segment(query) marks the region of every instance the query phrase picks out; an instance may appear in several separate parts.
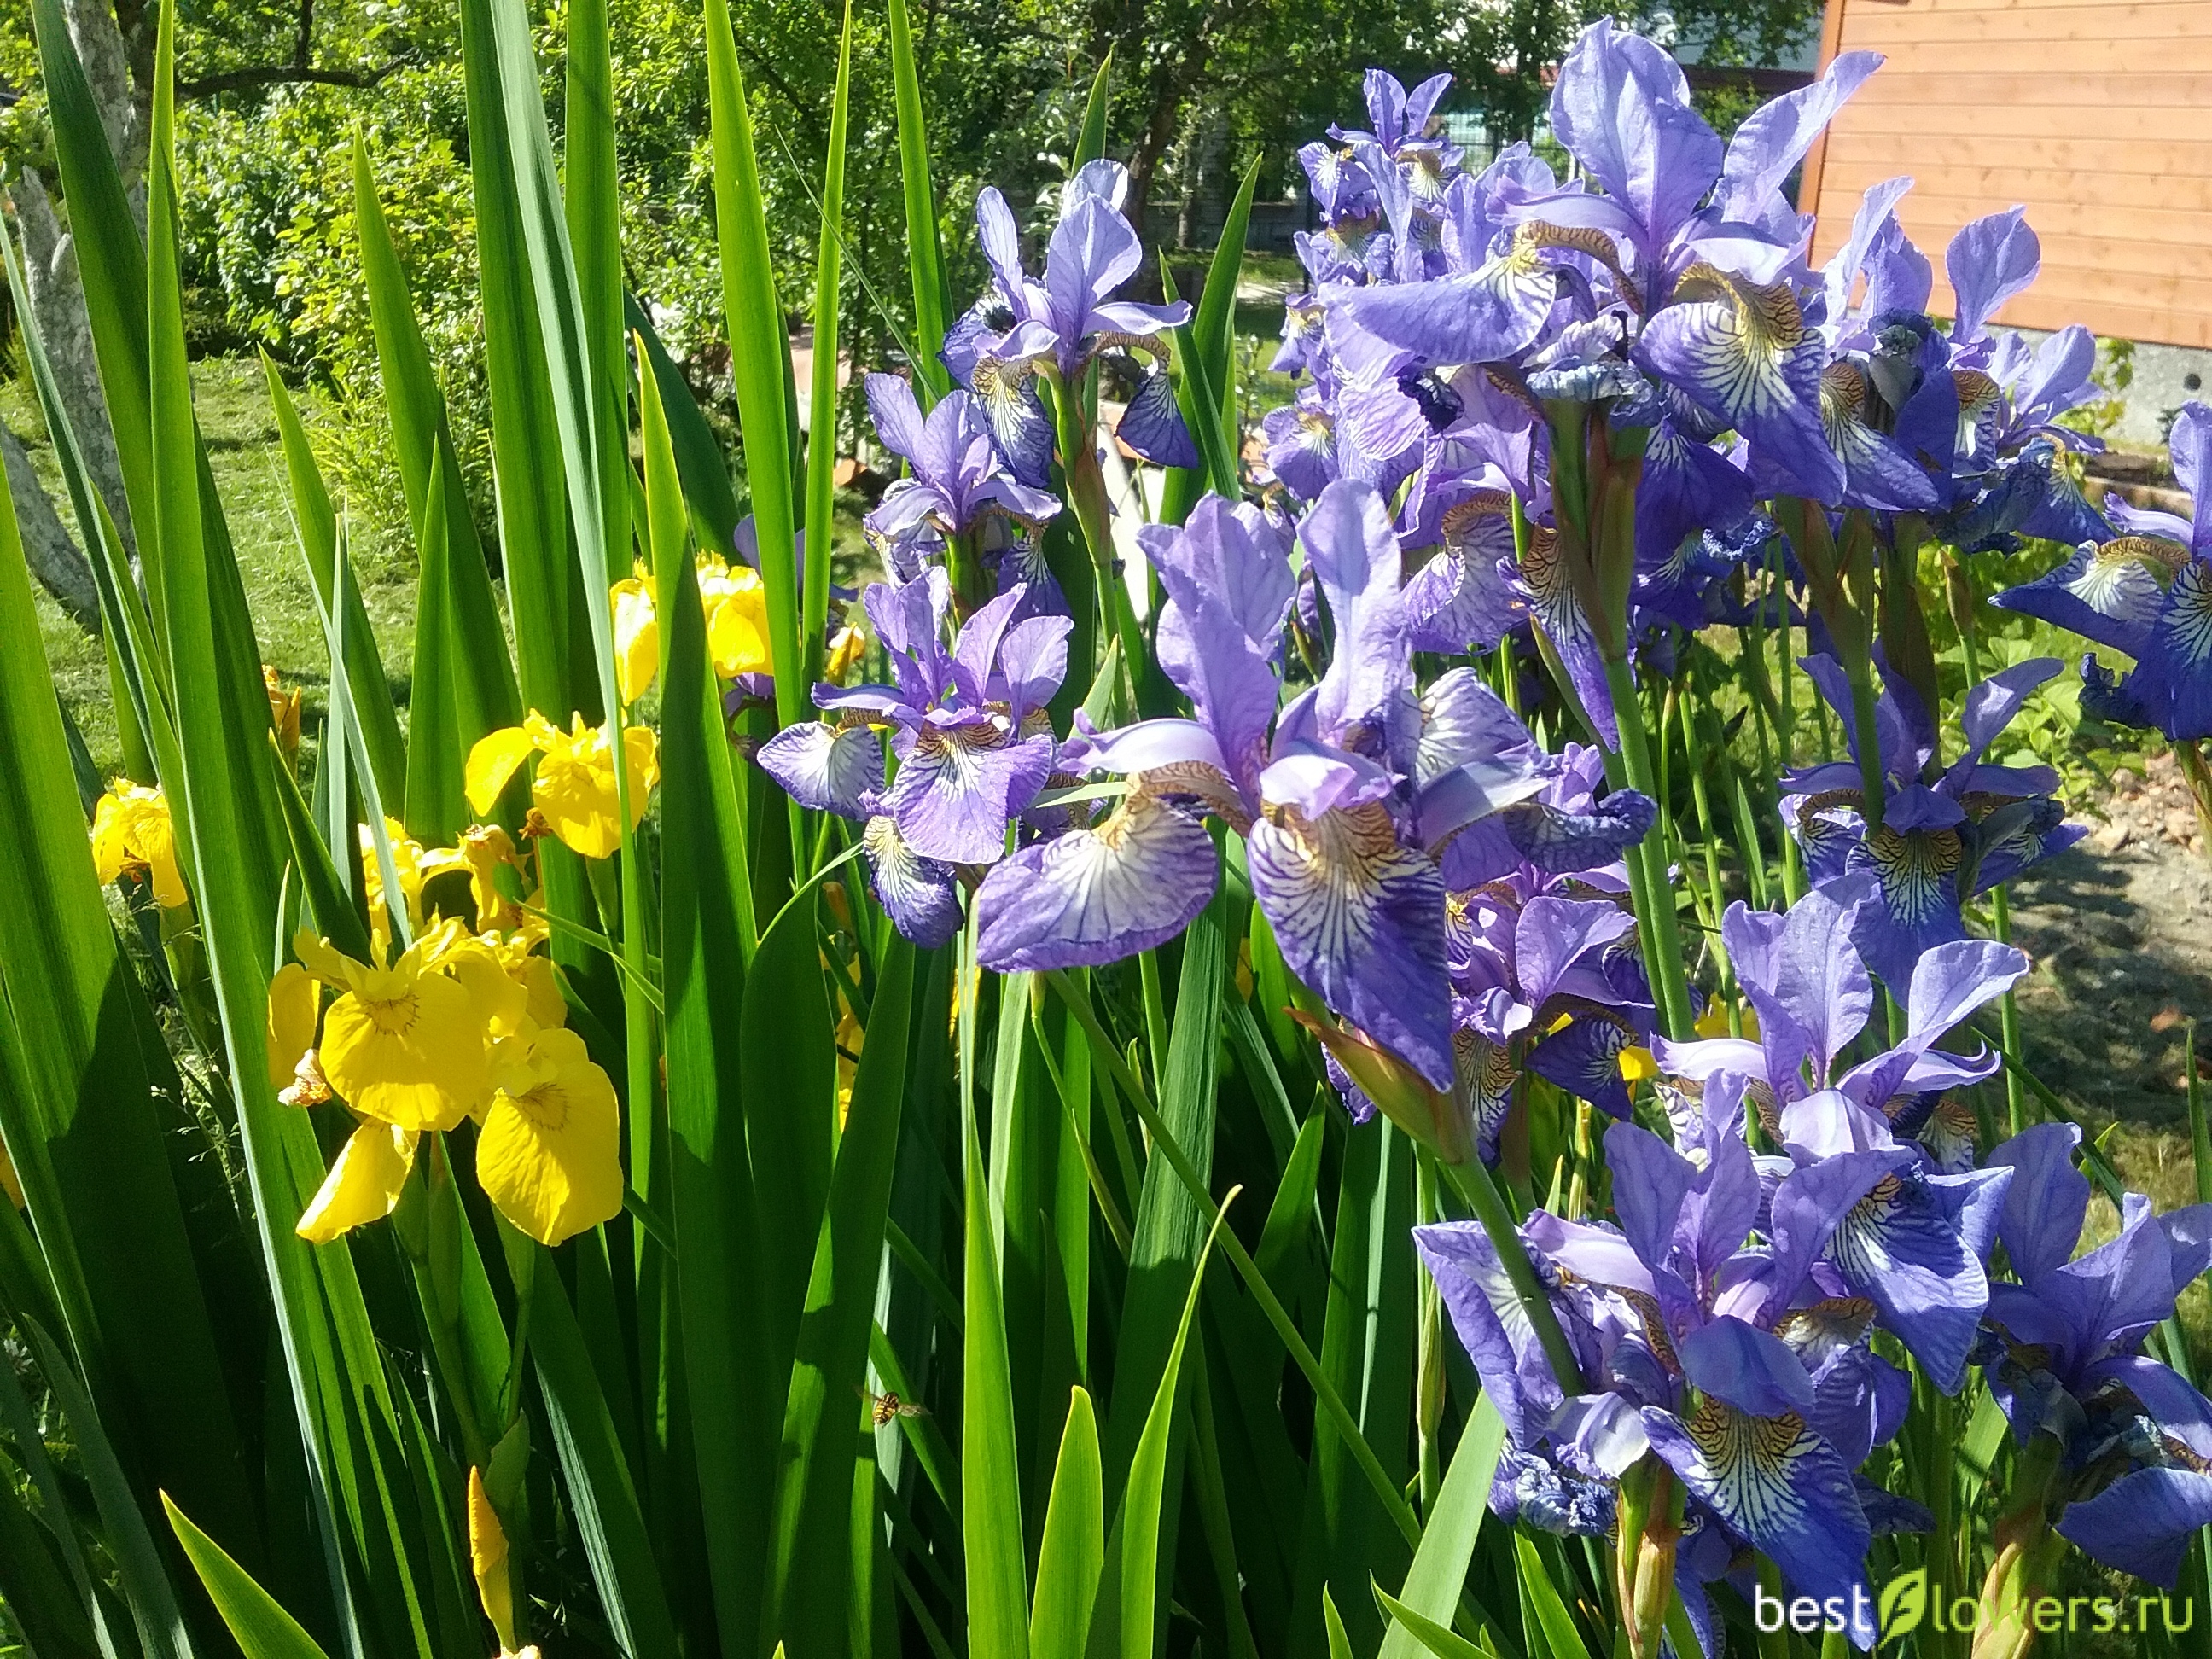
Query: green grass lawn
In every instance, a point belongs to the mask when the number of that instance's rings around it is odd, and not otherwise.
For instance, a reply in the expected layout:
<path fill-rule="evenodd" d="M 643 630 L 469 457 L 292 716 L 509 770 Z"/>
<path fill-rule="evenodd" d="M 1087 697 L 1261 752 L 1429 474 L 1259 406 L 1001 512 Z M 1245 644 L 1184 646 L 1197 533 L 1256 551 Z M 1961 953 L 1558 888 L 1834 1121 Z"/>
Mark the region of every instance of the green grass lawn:
<path fill-rule="evenodd" d="M 291 519 L 279 440 L 261 368 L 250 359 L 214 359 L 195 363 L 191 371 L 198 413 L 253 615 L 263 659 L 290 686 L 303 689 L 310 720 L 321 714 L 327 682 L 327 653 Z M 352 530 L 351 554 L 380 650 L 404 710 L 411 664 L 416 563 L 413 548 L 388 527 L 398 516 L 381 503 L 339 502 Z M 37 597 L 43 645 L 64 707 L 76 721 L 95 763 L 105 775 L 119 767 L 120 752 L 103 648 L 40 591 Z M 64 501 L 59 470 L 25 381 L 0 382 L 0 413 L 22 438 L 54 500 Z M 305 416 L 333 441 L 342 441 L 333 411 L 312 386 L 296 391 Z M 358 430 L 348 428 L 343 441 L 360 441 Z"/>

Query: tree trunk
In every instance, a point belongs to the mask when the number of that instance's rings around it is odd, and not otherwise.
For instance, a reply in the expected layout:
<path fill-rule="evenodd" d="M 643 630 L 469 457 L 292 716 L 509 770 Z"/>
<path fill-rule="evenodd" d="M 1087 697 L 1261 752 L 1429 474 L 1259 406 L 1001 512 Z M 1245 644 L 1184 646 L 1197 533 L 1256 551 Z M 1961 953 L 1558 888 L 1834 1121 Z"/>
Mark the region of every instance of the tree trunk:
<path fill-rule="evenodd" d="M 30 308 L 53 374 L 57 392 L 93 484 L 106 501 L 126 549 L 135 551 L 135 534 L 107 412 L 71 236 L 57 213 L 46 178 L 27 166 L 9 190 L 25 264 Z M 150 89 L 144 52 L 127 40 L 111 0 L 61 0 L 65 25 L 100 116 L 143 241 L 145 229 L 145 177 L 150 133 Z M 33 471 L 19 438 L 0 425 L 0 448 L 32 570 L 69 613 L 94 633 L 100 624 L 90 569 Z M 134 25 L 145 21 L 135 3 L 131 7 Z"/>
<path fill-rule="evenodd" d="M 65 530 L 35 473 L 25 447 L 4 423 L 0 423 L 0 463 L 4 463 L 5 481 L 14 498 L 25 556 L 32 573 L 72 619 L 96 636 L 101 630 L 100 611 L 90 568 Z"/>
<path fill-rule="evenodd" d="M 60 399 L 92 481 L 106 501 L 127 550 L 136 551 L 135 538 L 113 434 L 107 414 L 71 235 L 59 223 L 43 180 L 35 170 L 26 168 L 14 187 L 32 308 Z"/>

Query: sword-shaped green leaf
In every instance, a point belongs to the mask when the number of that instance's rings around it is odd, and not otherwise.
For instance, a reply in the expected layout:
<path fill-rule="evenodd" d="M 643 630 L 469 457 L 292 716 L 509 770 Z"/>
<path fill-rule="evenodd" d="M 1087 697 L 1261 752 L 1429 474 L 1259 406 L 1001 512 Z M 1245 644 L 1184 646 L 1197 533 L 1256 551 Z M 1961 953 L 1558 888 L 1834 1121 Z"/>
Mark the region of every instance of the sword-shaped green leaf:
<path fill-rule="evenodd" d="M 718 242 L 747 478 L 766 599 L 779 725 L 805 719 L 808 708 L 795 570 L 795 533 L 790 346 L 775 283 L 750 114 L 726 0 L 706 0 L 706 38 Z"/>
<path fill-rule="evenodd" d="M 917 398 L 925 409 L 951 389 L 951 377 L 937 355 L 942 348 L 950 307 L 945 282 L 925 122 L 906 0 L 889 0 L 889 27 L 910 280 L 915 311 L 913 374 Z"/>

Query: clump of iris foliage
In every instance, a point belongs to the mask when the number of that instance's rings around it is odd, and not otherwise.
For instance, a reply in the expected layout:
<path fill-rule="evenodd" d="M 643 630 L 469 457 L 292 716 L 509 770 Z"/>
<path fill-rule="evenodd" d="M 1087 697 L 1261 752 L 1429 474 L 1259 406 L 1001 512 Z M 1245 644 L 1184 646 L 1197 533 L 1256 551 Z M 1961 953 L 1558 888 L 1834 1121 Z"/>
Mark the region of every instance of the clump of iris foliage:
<path fill-rule="evenodd" d="M 878 438 L 904 469 L 866 523 L 883 574 L 854 597 L 830 583 L 831 455 L 799 437 L 835 426 L 845 79 L 832 112 L 809 386 L 793 385 L 737 49 L 720 0 L 705 9 L 721 280 L 744 429 L 744 490 L 622 283 L 602 6 L 569 5 L 566 153 L 556 164 L 520 0 L 462 0 L 505 614 L 366 165 L 358 219 L 421 592 L 404 731 L 313 452 L 272 373 L 300 547 L 329 637 L 329 719 L 304 742 L 297 696 L 264 678 L 188 395 L 165 92 L 142 246 L 58 7 L 40 0 L 38 40 L 138 560 L 91 490 L 34 337 L 28 356 L 97 566 L 126 775 L 79 790 L 10 515 L 0 513 L 0 1125 L 13 1203 L 0 1205 L 0 1596 L 40 1656 L 855 1655 L 1804 1656 L 1869 1649 L 2012 1659 L 2045 1639 L 2052 1593 L 2101 1582 L 2139 1651 L 2172 1651 L 2211 1562 L 2212 1418 L 2172 1316 L 2212 1255 L 2212 1209 L 2153 1214 L 2019 1061 L 2004 884 L 2075 839 L 2050 769 L 2018 763 L 2006 730 L 2059 661 L 1980 672 L 1977 617 L 1992 601 L 2085 636 L 2084 706 L 2164 732 L 2201 776 L 2212 715 L 2212 527 L 2081 498 L 2058 416 L 2091 394 L 2092 340 L 2076 327 L 2031 346 L 1988 320 L 2037 275 L 2037 242 L 2017 211 L 1969 224 L 1945 251 L 1950 321 L 1881 185 L 1821 270 L 1785 181 L 1876 60 L 1853 54 L 1719 140 L 1658 47 L 1597 23 L 1560 67 L 1550 118 L 1573 179 L 1517 145 L 1479 171 L 1434 131 L 1443 85 L 1370 76 L 1365 121 L 1302 152 L 1320 216 L 1278 362 L 1297 399 L 1241 433 L 1230 328 L 1248 185 L 1196 304 L 1131 297 L 1146 262 L 1095 102 L 1042 248 L 988 191 L 975 215 L 990 286 L 963 310 L 945 289 L 904 5 L 889 5 L 916 326 L 903 369 L 866 382 Z M 1968 684 L 1947 702 L 1915 574 L 1943 567 Z M 1982 597 L 1972 574 L 2035 537 L 2080 549 L 2052 573 Z M 2175 471 L 2202 501 L 2212 411 L 2176 422 Z"/>

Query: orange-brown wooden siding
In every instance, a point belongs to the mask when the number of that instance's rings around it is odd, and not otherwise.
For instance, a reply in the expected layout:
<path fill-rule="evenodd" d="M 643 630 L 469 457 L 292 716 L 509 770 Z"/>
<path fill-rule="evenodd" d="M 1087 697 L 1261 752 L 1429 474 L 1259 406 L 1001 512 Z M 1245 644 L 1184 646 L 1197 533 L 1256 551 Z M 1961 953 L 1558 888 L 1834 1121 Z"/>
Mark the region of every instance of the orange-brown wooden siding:
<path fill-rule="evenodd" d="M 2099 334 L 2193 347 L 2212 347 L 2212 0 L 1829 0 L 1822 57 L 1861 48 L 1881 52 L 1888 60 L 1844 108 L 1807 166 L 1802 199 L 1818 214 L 1814 263 L 1822 263 L 1844 242 L 1864 189 L 1900 173 L 1916 179 L 1898 209 L 1905 230 L 1936 266 L 1935 311 L 1948 314 L 1942 251 L 1961 224 L 2023 204 L 2044 251 L 2037 283 L 1999 313 L 2001 322 L 2039 329 L 2081 321 Z"/>

